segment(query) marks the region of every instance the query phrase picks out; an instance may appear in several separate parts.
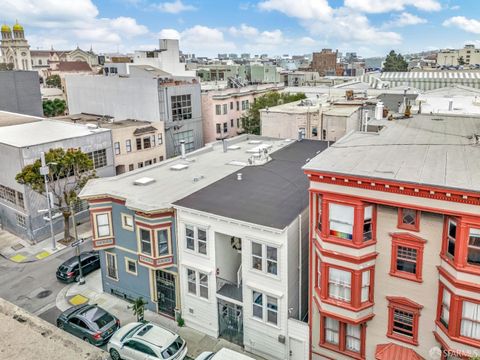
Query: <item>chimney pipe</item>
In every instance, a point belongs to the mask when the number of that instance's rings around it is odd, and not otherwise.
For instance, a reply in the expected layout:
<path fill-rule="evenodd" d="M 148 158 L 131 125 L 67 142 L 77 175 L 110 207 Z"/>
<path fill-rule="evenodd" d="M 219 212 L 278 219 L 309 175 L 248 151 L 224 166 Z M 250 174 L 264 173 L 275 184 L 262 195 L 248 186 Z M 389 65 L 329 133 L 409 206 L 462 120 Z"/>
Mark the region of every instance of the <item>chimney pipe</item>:
<path fill-rule="evenodd" d="M 185 143 L 185 140 L 181 140 L 180 142 L 181 146 L 181 157 L 182 159 L 186 159 Z"/>
<path fill-rule="evenodd" d="M 449 109 L 447 110 L 452 111 L 453 109 L 453 99 L 450 99 L 449 102 Z"/>
<path fill-rule="evenodd" d="M 237 173 L 237 180 L 240 181 L 242 180 L 242 173 Z"/>

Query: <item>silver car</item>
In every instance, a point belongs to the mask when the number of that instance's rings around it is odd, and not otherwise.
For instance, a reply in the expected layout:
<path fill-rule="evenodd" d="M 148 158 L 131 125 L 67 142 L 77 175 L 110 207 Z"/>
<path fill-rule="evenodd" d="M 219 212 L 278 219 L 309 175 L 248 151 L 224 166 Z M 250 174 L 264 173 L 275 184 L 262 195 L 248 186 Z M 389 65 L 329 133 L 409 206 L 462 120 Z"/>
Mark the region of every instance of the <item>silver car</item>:
<path fill-rule="evenodd" d="M 167 360 L 180 360 L 184 359 L 187 353 L 187 347 L 185 341 L 178 335 L 169 330 L 155 324 L 149 323 L 130 323 L 119 329 L 111 338 L 107 346 L 107 348 L 113 360 L 156 360 L 160 359 Z"/>

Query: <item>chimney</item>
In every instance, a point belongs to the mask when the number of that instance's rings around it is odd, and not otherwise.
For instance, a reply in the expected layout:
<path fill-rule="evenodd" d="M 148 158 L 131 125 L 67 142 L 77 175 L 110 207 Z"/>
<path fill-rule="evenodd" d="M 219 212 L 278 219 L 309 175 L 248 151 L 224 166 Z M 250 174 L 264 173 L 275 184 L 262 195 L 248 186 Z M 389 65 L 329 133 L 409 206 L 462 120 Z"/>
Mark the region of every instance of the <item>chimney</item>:
<path fill-rule="evenodd" d="M 227 143 L 224 138 L 223 140 L 222 138 L 223 152 L 226 153 L 227 151 Z"/>
<path fill-rule="evenodd" d="M 237 180 L 240 181 L 242 180 L 242 173 L 237 173 Z"/>
<path fill-rule="evenodd" d="M 181 146 L 181 157 L 182 159 L 186 159 L 185 143 L 185 140 L 181 140 L 180 142 Z"/>

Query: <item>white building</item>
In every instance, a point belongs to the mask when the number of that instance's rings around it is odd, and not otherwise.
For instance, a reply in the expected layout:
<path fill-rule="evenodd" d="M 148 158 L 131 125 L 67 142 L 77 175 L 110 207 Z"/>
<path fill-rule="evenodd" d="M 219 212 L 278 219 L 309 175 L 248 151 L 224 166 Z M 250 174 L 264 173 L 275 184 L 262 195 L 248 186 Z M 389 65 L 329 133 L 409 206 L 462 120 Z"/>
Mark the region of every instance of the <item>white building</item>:
<path fill-rule="evenodd" d="M 174 203 L 177 212 L 179 270 L 181 289 L 181 309 L 186 325 L 214 337 L 220 337 L 244 346 L 245 350 L 269 359 L 308 359 L 308 325 L 304 322 L 307 311 L 308 215 L 307 180 L 300 168 L 305 161 L 326 148 L 326 142 L 304 140 L 290 145 L 269 155 L 270 161 L 261 166 L 239 167 L 238 171 Z M 267 147 L 259 145 L 255 152 L 262 154 Z"/>
<path fill-rule="evenodd" d="M 480 49 L 475 49 L 475 46 L 471 44 L 467 44 L 463 49 L 447 49 L 440 51 L 437 55 L 437 65 L 444 66 L 471 65 L 480 64 Z M 459 63 L 459 59 L 463 59 L 463 63 Z"/>
<path fill-rule="evenodd" d="M 459 85 L 455 85 L 424 92 L 417 97 L 413 111 L 420 112 L 424 114 L 452 114 L 467 115 L 480 114 L 480 90 L 473 88 Z"/>

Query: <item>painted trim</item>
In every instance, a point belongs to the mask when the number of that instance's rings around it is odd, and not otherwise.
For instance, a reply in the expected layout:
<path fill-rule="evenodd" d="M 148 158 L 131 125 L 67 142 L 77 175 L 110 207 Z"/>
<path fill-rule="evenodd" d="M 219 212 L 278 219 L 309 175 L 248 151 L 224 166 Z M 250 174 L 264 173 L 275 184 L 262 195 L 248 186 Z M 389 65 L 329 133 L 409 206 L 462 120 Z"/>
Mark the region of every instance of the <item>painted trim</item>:
<path fill-rule="evenodd" d="M 387 296 L 386 298 L 389 303 L 388 306 L 388 328 L 386 336 L 393 339 L 399 340 L 399 341 L 417 346 L 419 345 L 418 340 L 419 326 L 419 322 L 420 312 L 423 306 L 404 297 L 393 297 Z M 394 332 L 393 330 L 394 310 L 399 310 L 407 312 L 413 314 L 412 334 L 411 338 L 405 335 L 402 335 Z"/>
<path fill-rule="evenodd" d="M 119 267 L 118 261 L 117 254 L 111 252 L 105 251 L 105 263 L 107 268 L 105 274 L 106 277 L 111 280 L 119 282 L 118 269 L 118 265 Z M 114 257 L 115 261 L 115 266 L 116 278 L 113 278 L 108 275 L 108 255 L 112 255 Z"/>
<path fill-rule="evenodd" d="M 480 284 L 465 281 L 456 279 L 453 275 L 450 274 L 447 270 L 440 266 L 437 266 L 440 275 L 453 285 L 453 287 L 464 290 L 474 292 L 480 292 Z"/>
<path fill-rule="evenodd" d="M 318 345 L 323 348 L 348 356 L 352 358 L 361 360 L 365 359 L 366 339 L 366 324 L 364 323 L 353 324 L 350 322 L 346 322 L 336 319 L 335 320 L 339 321 L 339 341 L 337 345 L 328 343 L 325 338 L 325 326 L 326 318 L 331 316 L 326 316 L 321 313 L 320 316 L 320 341 Z M 347 323 L 356 326 L 360 326 L 360 349 L 359 353 L 347 350 L 346 345 L 346 333 Z"/>
<path fill-rule="evenodd" d="M 403 207 L 399 207 L 398 209 L 398 213 L 397 228 L 407 230 L 418 232 L 420 231 L 420 229 L 421 211 L 419 210 L 411 209 Z M 411 210 L 415 211 L 415 223 L 412 225 L 403 223 L 403 210 Z"/>
<path fill-rule="evenodd" d="M 83 198 L 88 200 L 89 204 L 108 203 L 116 203 L 121 205 L 125 205 L 125 199 L 117 197 L 111 196 L 106 196 L 108 197 L 102 196 L 93 196 L 91 197 L 83 197 Z"/>
<path fill-rule="evenodd" d="M 138 265 L 136 260 L 125 256 L 124 258 L 125 266 L 125 271 L 130 274 L 133 275 L 137 276 L 138 275 L 138 271 L 137 267 Z M 133 262 L 135 265 L 135 272 L 130 271 L 129 268 L 128 264 L 129 262 Z"/>
<path fill-rule="evenodd" d="M 121 215 L 121 227 L 125 230 L 133 232 L 134 230 L 135 224 L 133 216 L 122 212 Z M 130 218 L 132 223 L 132 226 L 129 226 L 125 224 L 125 220 L 126 218 Z"/>
<path fill-rule="evenodd" d="M 106 208 L 102 208 L 104 209 L 95 210 L 91 210 L 92 218 L 93 222 L 92 223 L 92 231 L 93 229 L 92 235 L 93 235 L 92 239 L 95 241 L 105 239 L 111 239 L 115 237 L 114 235 L 112 217 L 112 213 L 111 208 L 107 210 Z M 109 230 L 109 234 L 105 236 L 100 237 L 98 234 L 98 230 L 97 217 L 100 215 L 107 215 L 108 221 Z"/>
<path fill-rule="evenodd" d="M 390 233 L 392 238 L 391 253 L 390 275 L 412 281 L 419 282 L 423 282 L 422 278 L 423 266 L 423 261 L 424 245 L 427 241 L 426 240 L 408 233 Z M 400 246 L 416 250 L 416 270 L 415 274 L 400 270 L 397 269 L 397 263 L 398 249 Z"/>
<path fill-rule="evenodd" d="M 355 264 L 361 264 L 366 262 L 371 261 L 376 259 L 379 253 L 375 252 L 367 254 L 360 256 L 355 256 L 343 253 L 340 253 L 335 251 L 322 248 L 317 239 L 314 238 L 313 241 L 315 247 L 323 256 L 334 259 Z"/>

